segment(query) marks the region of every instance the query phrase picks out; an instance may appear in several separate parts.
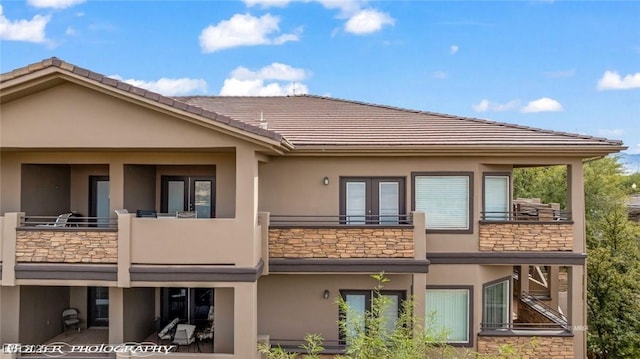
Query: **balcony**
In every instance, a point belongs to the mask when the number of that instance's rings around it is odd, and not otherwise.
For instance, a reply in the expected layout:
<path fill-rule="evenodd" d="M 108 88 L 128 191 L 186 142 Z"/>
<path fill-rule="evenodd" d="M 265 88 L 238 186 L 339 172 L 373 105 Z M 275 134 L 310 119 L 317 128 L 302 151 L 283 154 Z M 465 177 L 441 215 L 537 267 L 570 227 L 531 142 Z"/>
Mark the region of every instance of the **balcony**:
<path fill-rule="evenodd" d="M 514 204 L 514 210 L 510 212 L 483 212 L 479 228 L 479 251 L 573 251 L 574 231 L 572 218 L 570 211 L 560 210 L 556 204 L 542 204 L 538 202 L 523 202 Z"/>
<path fill-rule="evenodd" d="M 344 216 L 296 216 L 272 215 L 269 231 L 269 250 L 271 258 L 413 258 L 415 254 L 414 233 L 414 227 L 411 215 L 405 215 L 388 222 L 381 221 L 378 216 L 370 216 L 364 221 L 350 221 Z"/>

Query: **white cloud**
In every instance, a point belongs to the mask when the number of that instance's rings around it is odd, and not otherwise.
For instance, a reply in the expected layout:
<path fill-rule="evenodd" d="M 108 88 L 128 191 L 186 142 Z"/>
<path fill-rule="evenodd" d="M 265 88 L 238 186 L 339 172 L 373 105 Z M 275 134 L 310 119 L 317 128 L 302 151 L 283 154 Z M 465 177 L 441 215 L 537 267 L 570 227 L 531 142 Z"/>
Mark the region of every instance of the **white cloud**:
<path fill-rule="evenodd" d="M 505 103 L 499 103 L 490 101 L 487 99 L 482 99 L 478 104 L 472 105 L 473 110 L 477 112 L 485 112 L 489 111 L 494 112 L 501 112 L 511 110 L 519 106 L 520 100 L 516 99 Z"/>
<path fill-rule="evenodd" d="M 207 86 L 206 81 L 202 79 L 180 78 L 176 79 L 162 78 L 156 81 L 146 81 L 134 79 L 124 79 L 120 76 L 114 75 L 109 77 L 111 77 L 134 86 L 142 88 L 168 96 L 173 96 L 193 94 L 195 93 L 202 94 L 207 92 Z"/>
<path fill-rule="evenodd" d="M 28 4 L 34 7 L 39 8 L 47 8 L 62 9 L 66 8 L 85 2 L 85 0 L 27 0 Z"/>
<path fill-rule="evenodd" d="M 629 146 L 628 150 L 624 151 L 627 153 L 632 154 L 640 154 L 640 143 L 639 143 L 634 146 Z"/>
<path fill-rule="evenodd" d="M 71 36 L 76 35 L 77 33 L 77 32 L 73 27 L 69 26 L 65 31 L 65 34 Z"/>
<path fill-rule="evenodd" d="M 448 74 L 446 72 L 442 71 L 436 71 L 432 73 L 432 77 L 438 79 L 444 79 L 448 77 Z"/>
<path fill-rule="evenodd" d="M 47 41 L 45 31 L 46 26 L 50 20 L 50 16 L 35 15 L 31 20 L 19 20 L 11 21 L 4 16 L 2 5 L 0 5 L 0 39 L 4 40 L 23 41 L 37 43 L 43 43 Z"/>
<path fill-rule="evenodd" d="M 386 25 L 394 25 L 395 21 L 389 14 L 378 11 L 374 9 L 365 9 L 360 11 L 351 17 L 349 19 L 345 24 L 345 31 L 351 33 L 358 35 L 364 35 L 379 31 Z"/>
<path fill-rule="evenodd" d="M 563 111 L 562 105 L 557 101 L 548 97 L 544 97 L 539 99 L 531 101 L 524 107 L 520 111 L 526 113 L 545 112 L 556 112 Z"/>
<path fill-rule="evenodd" d="M 274 7 L 285 7 L 292 1 L 290 0 L 244 0 L 245 5 L 248 7 L 259 6 L 263 8 Z"/>
<path fill-rule="evenodd" d="M 598 133 L 599 136 L 610 137 L 619 137 L 623 135 L 624 135 L 625 131 L 622 129 L 598 129 L 597 133 Z"/>
<path fill-rule="evenodd" d="M 455 45 L 452 45 L 450 48 L 450 54 L 456 54 L 459 50 L 459 46 Z"/>
<path fill-rule="evenodd" d="M 598 82 L 597 88 L 600 90 L 622 90 L 629 89 L 640 88 L 640 72 L 633 74 L 629 74 L 622 78 L 620 74 L 614 71 L 605 71 L 602 77 Z"/>
<path fill-rule="evenodd" d="M 266 14 L 261 17 L 255 17 L 249 14 L 235 14 L 231 19 L 222 21 L 216 25 L 211 25 L 202 30 L 199 39 L 202 51 L 208 53 L 239 46 L 263 45 L 272 44 L 278 45 L 291 41 L 297 41 L 303 28 L 298 28 L 296 33 L 285 34 L 275 37 L 271 37 L 279 32 L 279 17 Z"/>
<path fill-rule="evenodd" d="M 295 94 L 304 94 L 308 93 L 308 88 L 302 81 L 308 77 L 308 72 L 303 69 L 295 68 L 289 65 L 278 63 L 273 63 L 256 71 L 252 71 L 244 67 L 239 67 L 232 71 L 229 78 L 225 79 L 220 95 L 225 96 L 279 96 Z"/>

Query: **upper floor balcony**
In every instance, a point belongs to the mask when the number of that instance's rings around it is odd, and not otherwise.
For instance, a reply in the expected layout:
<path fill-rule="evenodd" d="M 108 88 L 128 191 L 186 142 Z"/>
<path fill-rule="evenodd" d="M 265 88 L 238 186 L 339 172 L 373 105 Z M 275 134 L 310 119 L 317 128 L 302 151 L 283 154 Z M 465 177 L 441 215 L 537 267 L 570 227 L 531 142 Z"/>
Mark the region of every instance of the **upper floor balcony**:
<path fill-rule="evenodd" d="M 574 242 L 574 226 L 570 211 L 561 210 L 559 204 L 545 204 L 536 199 L 519 199 L 513 201 L 513 211 L 508 212 L 494 211 L 486 211 L 482 213 L 479 229 L 479 251 L 572 251 Z"/>

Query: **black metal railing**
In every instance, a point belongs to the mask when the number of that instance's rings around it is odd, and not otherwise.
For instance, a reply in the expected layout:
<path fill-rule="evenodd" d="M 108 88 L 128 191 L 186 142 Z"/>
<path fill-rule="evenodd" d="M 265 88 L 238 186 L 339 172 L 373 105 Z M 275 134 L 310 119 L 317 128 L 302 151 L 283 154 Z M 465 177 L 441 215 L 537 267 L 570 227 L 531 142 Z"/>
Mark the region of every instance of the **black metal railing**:
<path fill-rule="evenodd" d="M 99 228 L 113 229 L 117 228 L 117 218 L 107 217 L 88 217 L 73 215 L 66 216 L 64 215 L 54 216 L 23 216 L 20 223 L 20 227 L 27 228 L 37 227 L 38 229 L 49 230 L 54 230 L 61 229 L 68 230 L 76 229 Z"/>
<path fill-rule="evenodd" d="M 399 215 L 270 215 L 270 225 L 273 227 L 283 226 L 281 227 L 305 227 L 358 226 L 377 226 L 381 227 L 390 226 L 413 226 L 413 219 L 411 214 L 403 214 Z"/>
<path fill-rule="evenodd" d="M 566 210 L 540 209 L 533 209 L 531 210 L 511 211 L 507 212 L 495 211 L 485 211 L 481 212 L 481 220 L 486 221 L 502 221 L 517 222 L 536 221 L 559 222 L 568 222 L 572 221 L 571 212 Z"/>
<path fill-rule="evenodd" d="M 568 330 L 569 329 L 568 318 L 557 310 L 552 308 L 542 301 L 537 298 L 531 294 L 526 292 L 522 292 L 520 298 L 520 302 L 528 306 L 556 324 Z"/>
<path fill-rule="evenodd" d="M 508 323 L 487 323 L 481 322 L 481 331 L 510 331 L 514 330 L 531 331 L 537 332 L 544 331 L 566 331 L 568 330 L 565 326 L 554 323 L 522 323 L 518 322 Z"/>

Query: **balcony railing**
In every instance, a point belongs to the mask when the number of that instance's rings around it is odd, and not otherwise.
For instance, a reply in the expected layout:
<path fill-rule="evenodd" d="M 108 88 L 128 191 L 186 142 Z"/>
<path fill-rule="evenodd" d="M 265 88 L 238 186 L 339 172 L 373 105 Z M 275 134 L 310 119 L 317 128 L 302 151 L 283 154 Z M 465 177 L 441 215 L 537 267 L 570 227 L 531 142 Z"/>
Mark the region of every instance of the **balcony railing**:
<path fill-rule="evenodd" d="M 486 221 L 498 221 L 519 222 L 536 221 L 559 222 L 572 222 L 571 212 L 566 210 L 544 209 L 537 209 L 505 212 L 497 211 L 485 211 L 481 212 L 481 220 Z"/>
<path fill-rule="evenodd" d="M 92 228 L 107 229 L 117 229 L 117 218 L 105 217 L 86 217 L 74 215 L 72 215 L 65 217 L 64 215 L 56 216 L 25 216 L 21 218 L 20 225 L 21 228 L 48 230 L 53 230 L 62 229 L 67 230 Z"/>
<path fill-rule="evenodd" d="M 413 226 L 413 219 L 411 214 L 391 215 L 272 215 L 270 217 L 270 226 L 274 228 L 283 227 L 322 227 L 345 226 L 377 226 L 381 227 L 394 226 L 399 226 L 408 227 Z"/>
<path fill-rule="evenodd" d="M 568 331 L 566 327 L 560 324 L 554 323 L 520 323 L 516 322 L 512 323 L 487 323 L 481 322 L 481 331 L 499 332 L 502 331 L 519 331 L 542 332 L 547 332 L 551 331 L 556 332 L 566 332 Z"/>

